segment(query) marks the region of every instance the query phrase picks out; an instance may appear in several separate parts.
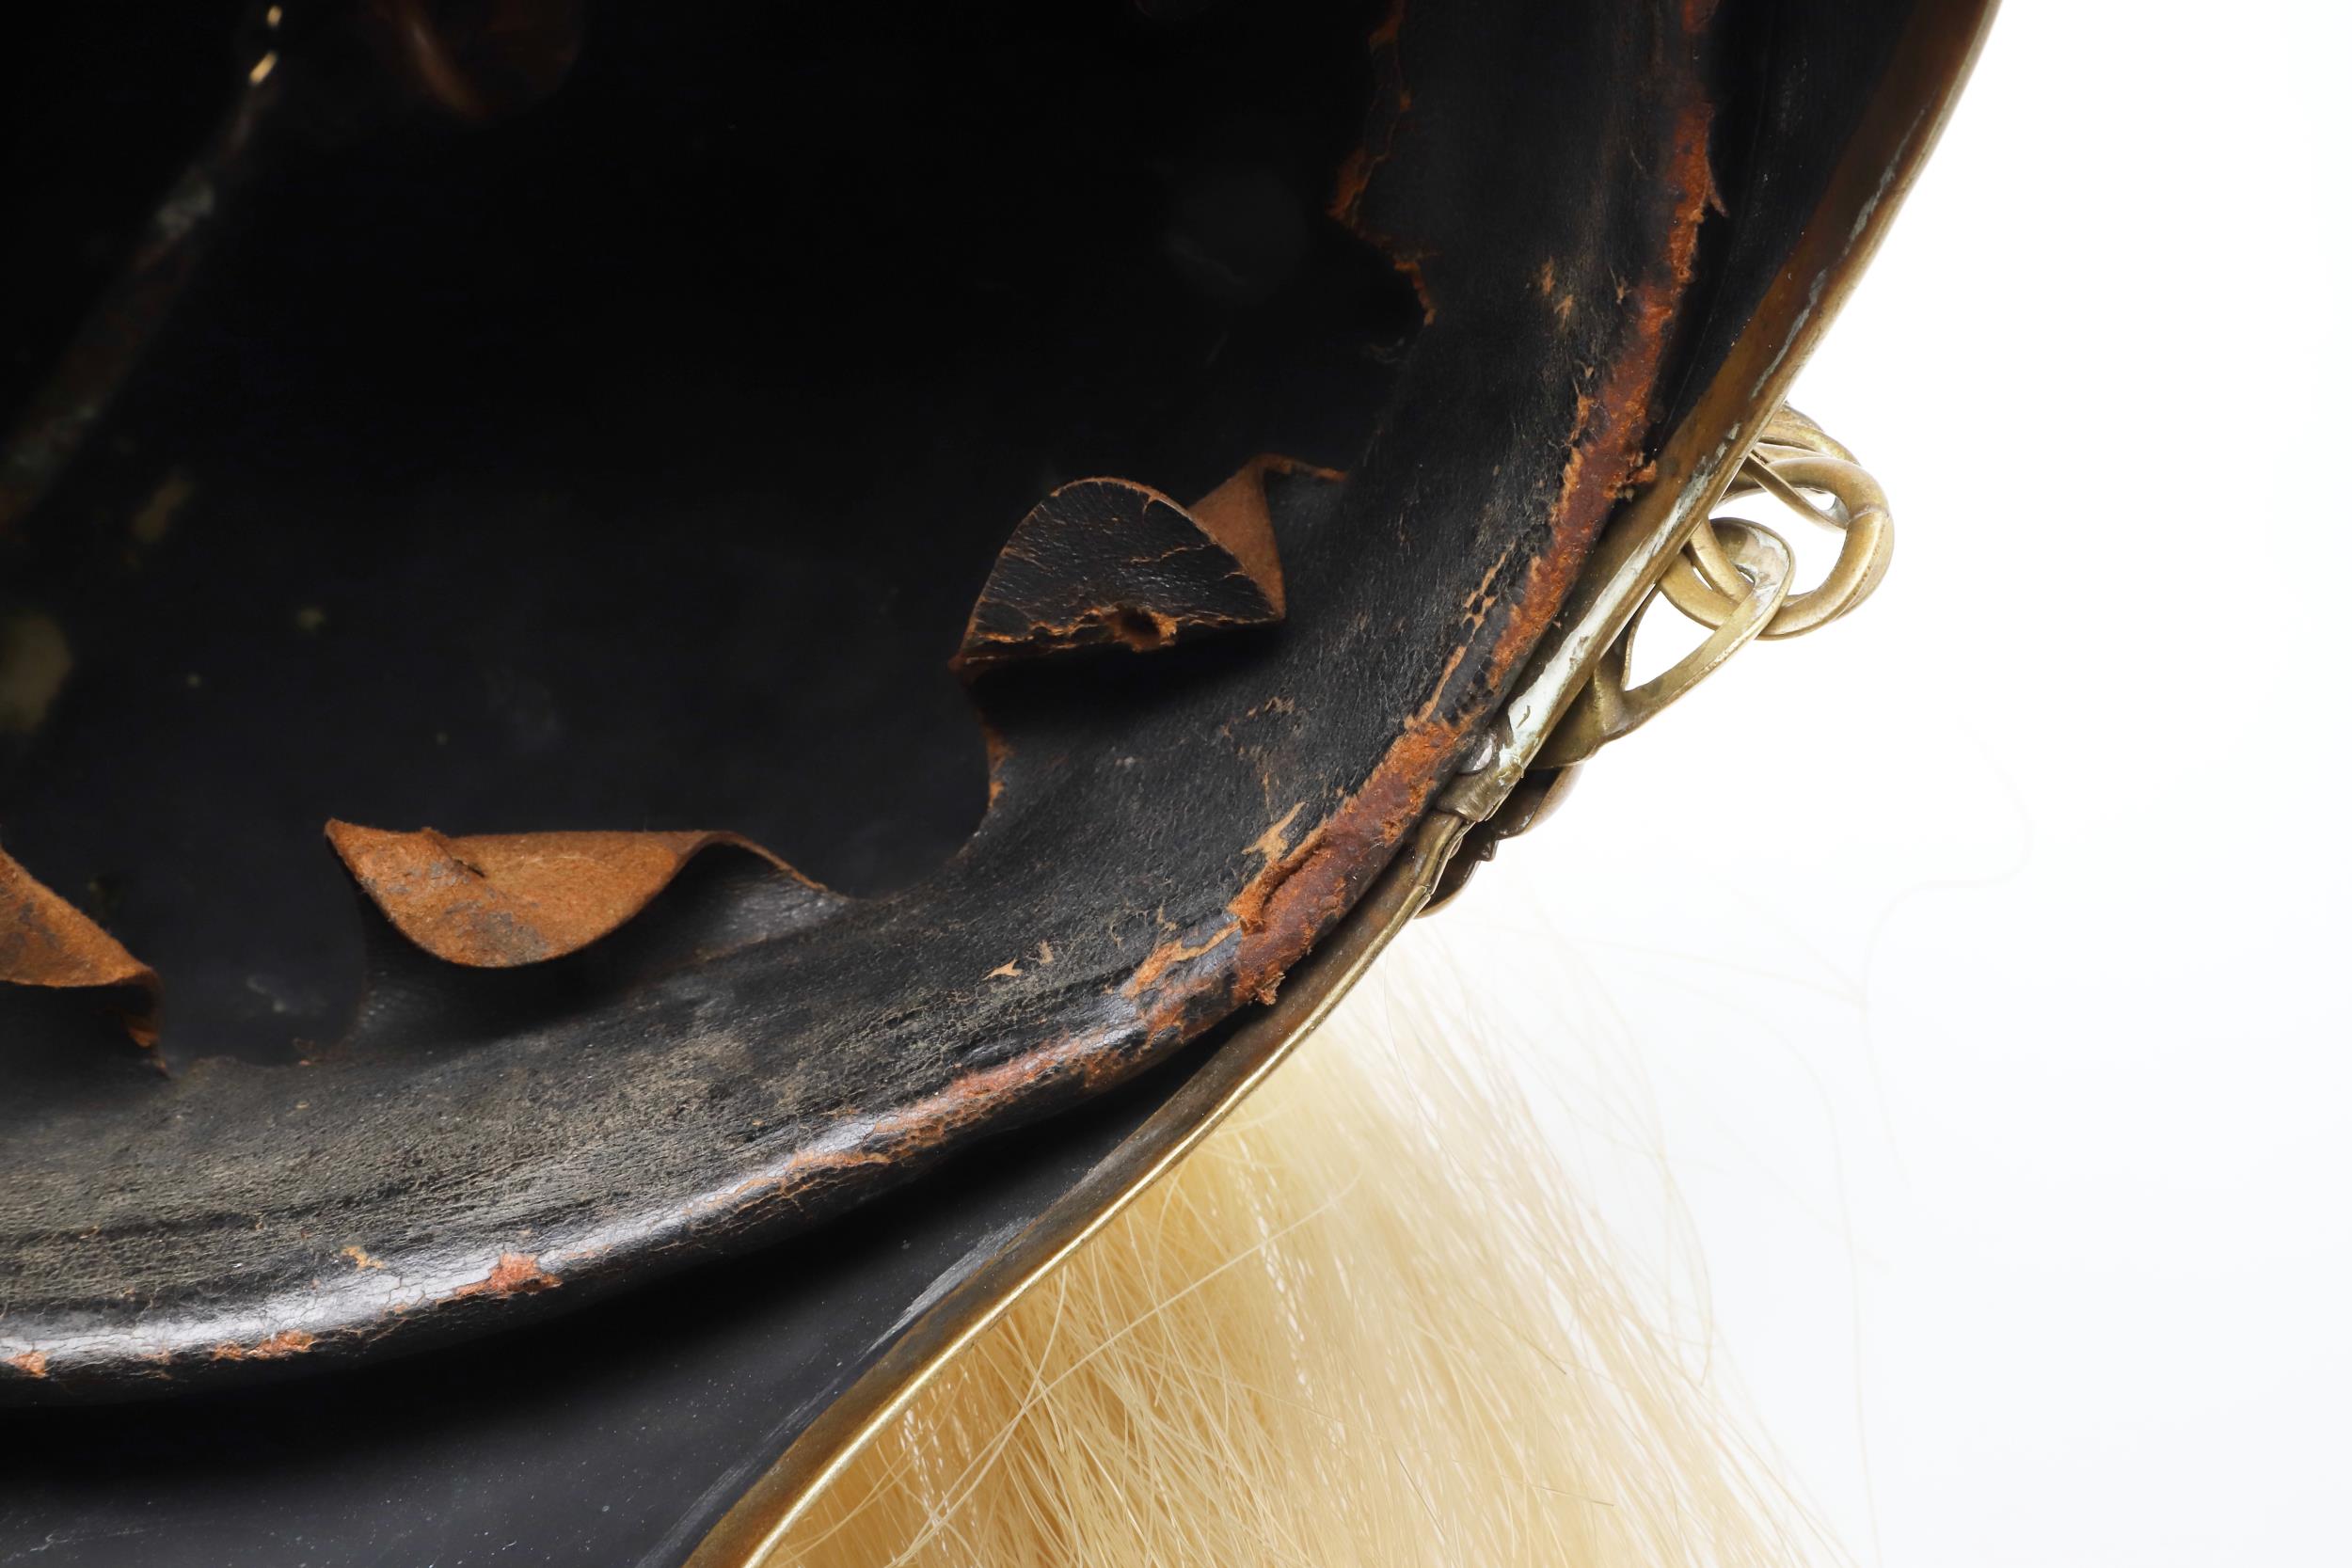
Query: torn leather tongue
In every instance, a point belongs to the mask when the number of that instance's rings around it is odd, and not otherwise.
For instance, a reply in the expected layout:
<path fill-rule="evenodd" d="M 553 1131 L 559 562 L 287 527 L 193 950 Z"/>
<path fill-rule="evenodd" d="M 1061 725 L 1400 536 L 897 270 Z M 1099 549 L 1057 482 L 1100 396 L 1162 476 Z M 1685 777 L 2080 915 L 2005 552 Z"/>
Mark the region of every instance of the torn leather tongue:
<path fill-rule="evenodd" d="M 690 862 L 708 849 L 726 848 L 756 856 L 803 887 L 820 894 L 823 890 L 757 844 L 733 833 L 711 832 L 553 832 L 451 838 L 431 829 L 399 832 L 337 821 L 328 823 L 326 835 L 361 890 L 404 937 L 437 958 L 469 968 L 512 968 L 562 958 L 585 947 L 633 919 L 672 883 Z"/>
<path fill-rule="evenodd" d="M 161 989 L 154 972 L 133 956 L 93 920 L 33 877 L 7 853 L 0 851 L 0 984 L 122 993 L 129 1003 L 122 1015 L 125 1027 L 137 1044 L 151 1047 L 156 1039 Z"/>
<path fill-rule="evenodd" d="M 1105 647 L 1151 651 L 1202 635 L 1279 623 L 1285 614 L 1284 584 L 1265 488 L 1270 478 L 1305 475 L 1329 483 L 1340 476 L 1278 456 L 1262 454 L 1189 509 L 1145 484 L 1123 479 L 1092 477 L 1060 486 L 1028 513 L 1002 548 L 978 598 L 952 665 L 967 678 L 1002 664 Z"/>

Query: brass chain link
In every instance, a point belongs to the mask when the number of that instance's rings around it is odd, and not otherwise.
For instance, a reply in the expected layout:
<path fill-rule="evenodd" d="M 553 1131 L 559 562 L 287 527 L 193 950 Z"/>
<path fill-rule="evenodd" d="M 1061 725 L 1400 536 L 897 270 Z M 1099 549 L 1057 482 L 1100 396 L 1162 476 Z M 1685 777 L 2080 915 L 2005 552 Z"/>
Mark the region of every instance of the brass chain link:
<path fill-rule="evenodd" d="M 1591 665 L 1589 674 L 1505 798 L 1474 819 L 1465 842 L 1439 879 L 1430 910 L 1445 903 L 1502 840 L 1529 832 L 1560 805 L 1585 759 L 1669 707 L 1753 640 L 1800 636 L 1847 614 L 1869 595 L 1885 574 L 1892 549 L 1892 521 L 1884 491 L 1849 451 L 1806 416 L 1783 404 L 1767 420 L 1749 451 L 1733 467 L 1662 576 Z M 1767 494 L 1799 515 L 1842 534 L 1839 554 L 1822 582 L 1793 592 L 1794 554 L 1782 535 L 1751 520 L 1716 515 L 1724 504 Z M 1659 675 L 1635 686 L 1625 684 L 1633 639 L 1650 610 L 1661 599 L 1708 630 L 1700 644 Z"/>

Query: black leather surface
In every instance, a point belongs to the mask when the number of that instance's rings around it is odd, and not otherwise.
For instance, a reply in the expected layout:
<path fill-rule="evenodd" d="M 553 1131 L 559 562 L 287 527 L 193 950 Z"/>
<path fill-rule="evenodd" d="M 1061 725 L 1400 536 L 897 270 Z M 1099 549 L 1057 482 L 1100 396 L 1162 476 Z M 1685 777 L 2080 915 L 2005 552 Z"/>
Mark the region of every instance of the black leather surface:
<path fill-rule="evenodd" d="M 801 308 L 857 276 L 869 304 L 912 302 L 936 260 L 802 238 L 906 222 L 836 163 L 791 164 L 730 119 L 723 184 L 787 177 L 798 271 L 787 288 L 661 226 L 691 214 L 698 117 L 750 87 L 681 67 L 719 57 L 674 17 L 502 143 L 342 152 L 293 172 L 186 309 L 119 418 L 117 454 L 154 442 L 203 489 L 131 590 L 75 528 L 31 541 L 31 562 L 99 652 L 70 713 L 11 773 L 11 849 L 56 885 L 106 885 L 100 845 L 152 850 L 122 905 L 155 910 L 156 962 L 193 993 L 166 1080 L 102 1071 L 47 999 L 11 999 L 33 1093 L 9 1105 L 11 1180 L 0 1196 L 0 1392 L 21 1400 L 163 1390 L 431 1343 L 578 1305 L 624 1282 L 799 1229 L 913 1175 L 951 1148 L 1098 1093 L 1269 990 L 1378 869 L 1540 632 L 1705 336 L 1733 318 L 1768 253 L 1717 242 L 1741 267 L 1699 278 L 1715 99 L 1763 22 L 1663 8 L 1530 4 L 1383 24 L 1365 63 L 1333 63 L 1328 25 L 1272 24 L 1287 57 L 1212 31 L 1174 47 L 1135 24 L 1041 16 L 994 40 L 1006 80 L 895 23 L 841 23 L 830 59 L 897 101 L 949 87 L 1009 138 L 984 156 L 1019 173 L 981 196 L 936 179 L 922 229 L 1006 242 L 912 317 Z M 744 879 L 704 879 L 666 898 L 644 930 L 532 974 L 444 976 L 386 950 L 350 1025 L 298 1035 L 335 1016 L 336 938 L 290 827 L 316 810 L 457 830 L 647 825 L 748 828 L 820 876 L 880 886 L 958 836 L 955 724 L 899 701 L 941 689 L 943 651 L 1022 473 L 1070 451 L 1184 494 L 1270 448 L 1348 469 L 1348 483 L 1278 512 L 1289 620 L 1193 649 L 1004 673 L 981 686 L 993 730 L 993 810 L 940 869 L 811 923 Z M 1363 148 L 1340 164 L 1339 216 L 1292 256 L 1298 293 L 1198 287 L 1198 256 L 1152 224 L 1197 211 L 1184 178 L 1139 227 L 1104 157 L 1005 87 L 1040 66 L 1066 96 L 1152 86 L 1172 120 L 1210 86 L 1282 105 L 1371 88 Z M 1761 114 L 1771 159 L 1834 137 L 1798 87 L 1744 83 L 1725 98 Z M 1310 126 L 1248 141 L 1301 190 L 1316 178 Z M 1384 338 L 1370 268 L 1425 311 L 1409 351 Z M 1124 324 L 1112 353 L 1084 332 L 1024 354 L 1000 330 L 1025 309 L 1033 329 Z M 367 636 L 310 646 L 312 590 Z M 101 517 L 121 462 L 85 475 L 71 502 Z M 1740 211 L 1780 212 L 1788 196 L 1756 178 L 1732 189 Z M 1222 109 L 1186 136 L 1241 146 Z M 1181 374 L 1186 331 L 1210 347 L 1206 372 Z M 639 821 L 580 820 L 627 800 Z M 1013 310 L 975 309 L 1011 278 Z M 579 312 L 618 284 L 608 319 Z"/>
<path fill-rule="evenodd" d="M 913 1318 L 1060 1193 L 1181 1083 L 1203 1057 L 1199 1050 L 1022 1140 L 999 1142 L 784 1249 L 699 1271 L 678 1288 L 638 1293 L 558 1323 L 387 1367 L 138 1406 L 0 1412 L 0 1564 L 186 1568 L 277 1563 L 339 1568 L 595 1563 L 664 1568 L 680 1560 L 750 1481 Z"/>
<path fill-rule="evenodd" d="M 54 886 L 88 882 L 101 845 L 136 852 L 119 930 L 164 973 L 170 1076 L 112 1100 L 21 1108 L 0 1200 L 0 1396 L 155 1391 L 319 1365 L 569 1307 L 625 1281 L 790 1233 L 911 1175 L 949 1148 L 1099 1092 L 1267 990 L 1375 875 L 1507 683 L 1642 455 L 1706 194 L 1707 96 L 1682 8 L 1523 3 L 1418 15 L 1362 53 L 1375 19 L 1236 8 L 1174 40 L 1112 7 L 1044 10 L 961 40 L 898 19 L 831 18 L 840 36 L 699 38 L 676 11 L 604 55 L 624 63 L 489 139 L 349 150 L 287 174 L 146 367 L 118 431 L 199 486 L 132 592 L 72 528 L 44 569 L 91 592 L 72 614 L 91 677 L 12 782 L 11 852 Z M 869 820 L 953 839 L 951 812 L 892 813 L 892 794 L 953 779 L 954 733 L 898 695 L 934 692 L 974 583 L 1050 461 L 1195 495 L 1268 449 L 1349 471 L 1336 494 L 1277 519 L 1290 610 L 1282 626 L 1153 656 L 1001 674 L 979 689 L 996 735 L 995 803 L 957 855 L 913 883 L 623 986 L 583 982 L 497 1029 L 377 1027 L 293 1047 L 286 1024 L 334 1013 L 268 967 L 332 927 L 304 815 L 466 832 L 535 827 L 711 827 L 751 832 L 823 879 Z M 1308 218 L 1294 292 L 1241 304 L 1166 233 L 1237 146 L 1318 197 L 1339 167 L 1347 229 Z M 818 92 L 837 156 L 803 158 L 790 100 L 757 95 L 748 60 Z M 1427 309 L 1408 351 L 1374 334 L 1384 289 Z M 352 643 L 297 641 L 309 579 Z M 1284 117 L 1331 98 L 1347 105 L 1327 147 Z M 1206 151 L 1159 197 L 1135 182 L 1192 146 Z M 131 911 L 187 877 L 154 934 Z M 1375 101 L 1363 153 L 1343 158 L 1367 87 Z M 86 509 L 135 464 L 84 473 Z M 1069 135 L 1117 103 L 1116 135 Z M 688 679 L 678 645 L 723 658 Z"/>
<path fill-rule="evenodd" d="M 308 1069 L 230 1064 L 186 1073 L 166 1095 L 229 1093 L 245 1111 L 266 1083 L 328 1083 L 386 1138 L 416 1135 L 421 1169 L 460 1172 L 501 1127 L 538 1134 L 516 1106 L 603 1117 L 567 1157 L 549 1141 L 485 1161 L 497 1181 L 416 1180 L 396 1196 L 412 1258 L 495 1271 L 505 1237 L 569 1234 L 646 1207 L 665 1148 L 755 1176 L 780 1146 L 708 1136 L 761 1118 L 729 1098 L 810 1085 L 816 1062 L 855 1062 L 881 1084 L 970 1083 L 993 1066 L 1036 1061 L 1039 1039 L 1074 1039 L 1114 1064 L 1152 1054 L 1127 938 L 1166 950 L 1159 911 L 1198 956 L 1163 968 L 1181 1034 L 1243 998 L 1251 930 L 1233 906 L 1268 857 L 1208 831 L 1221 816 L 1271 826 L 1276 782 L 1357 777 L 1307 799 L 1331 823 L 1377 771 L 1314 771 L 1357 735 L 1389 746 L 1410 727 L 1381 706 L 1433 674 L 1416 638 L 1444 629 L 1502 678 L 1512 653 L 1488 632 L 1508 601 L 1486 594 L 1541 554 L 1529 509 L 1590 376 L 1485 388 L 1470 357 L 1435 351 L 1452 322 L 1532 330 L 1506 281 L 1531 253 L 1446 210 L 1482 155 L 1497 182 L 1541 177 L 1517 151 L 1531 111 L 1489 103 L 1502 128 L 1486 139 L 1452 123 L 1431 84 L 1476 53 L 1468 32 L 1416 35 L 1408 15 L 1395 60 L 1373 63 L 1375 82 L 1409 81 L 1437 160 L 1422 188 L 1371 185 L 1354 216 L 1393 248 L 1408 214 L 1463 222 L 1494 272 L 1412 253 L 1438 317 L 1422 334 L 1345 505 L 1283 520 L 1285 565 L 1336 584 L 1351 614 L 1295 626 L 1233 646 L 1042 672 L 988 693 L 1002 742 L 1001 801 L 969 851 L 907 895 L 866 899 L 822 925 L 763 941 L 758 884 L 687 879 L 660 919 L 570 968 L 448 987 L 396 947 L 379 948 L 379 1024 Z M 0 1417 L 0 1561 L 670 1562 L 932 1290 L 1060 1190 L 1200 1058 L 1187 1051 L 1122 1089 L 994 1141 L 958 1129 L 959 1156 L 938 1175 L 747 1259 L 696 1269 L 568 1319 L 384 1368 L 323 1370 L 327 1354 L 226 1363 L 228 1372 L 310 1373 L 275 1387 Z M 1823 77 L 1870 69 L 1904 19 L 1892 8 L 1723 5 L 1707 70 L 1722 105 L 1743 104 L 1759 150 L 1745 161 L 1715 121 L 1723 217 L 1699 232 L 1678 348 L 1654 379 L 1683 396 L 1745 321 L 1839 141 L 1862 86 Z M 69 1150 L 54 1130 L 78 1125 L 91 1139 L 52 1197 L 63 1207 L 105 1196 L 110 1154 L 135 1166 L 140 1147 L 102 1141 L 144 1090 L 88 1015 L 53 997 L 22 999 L 40 1031 L 12 1150 Z M 790 1227 L 846 1188 L 639 1249 L 611 1274 L 554 1272 L 557 1288 L 441 1304 L 448 1330 L 505 1326 L 620 1279 Z M 294 1257 L 303 1182 L 284 1180 L 278 1211 L 189 1216 L 189 1269 L 234 1257 Z M 1055 963 L 1024 947 L 1019 988 L 924 993 L 927 975 L 1051 930 Z M 861 1122 L 842 1083 L 829 1111 L 776 1134 L 800 1149 Z M 989 1114 L 1023 1115 L 1083 1085 L 1064 1082 L 995 1095 Z M 265 1119 L 217 1146 L 231 1153 L 304 1148 Z M 1478 460 L 1526 489 L 1461 512 Z M 1550 15 L 1495 35 L 1525 60 L 1565 22 Z M 566 1175 L 575 1205 L 516 1221 Z M 1374 120 L 1391 181 L 1416 172 Z M 1546 287 L 1520 289 L 1560 315 L 1560 258 Z M 1210 890 L 1187 897 L 1179 880 L 1197 851 Z M 14 1259 L 42 1235 L 19 1220 L 7 1238 Z M 1595 241 L 1580 265 L 1607 272 L 1611 245 Z M 929 1150 L 905 1149 L 883 1176 L 903 1177 Z M 286 1271 L 250 1299 L 294 1293 Z M 809 981 L 832 973 L 856 979 L 846 994 Z M 1469 576 L 1480 540 L 1502 552 Z M 479 1119 L 446 1114 L 471 1092 Z M 1531 358 L 1563 350 L 1537 331 Z M 557 825 L 450 820 L 449 828 Z M 1770 59 L 1763 84 L 1736 73 Z M 234 1292 L 209 1301 L 233 1322 Z M 102 1360 L 83 1386 L 109 1387 Z"/>

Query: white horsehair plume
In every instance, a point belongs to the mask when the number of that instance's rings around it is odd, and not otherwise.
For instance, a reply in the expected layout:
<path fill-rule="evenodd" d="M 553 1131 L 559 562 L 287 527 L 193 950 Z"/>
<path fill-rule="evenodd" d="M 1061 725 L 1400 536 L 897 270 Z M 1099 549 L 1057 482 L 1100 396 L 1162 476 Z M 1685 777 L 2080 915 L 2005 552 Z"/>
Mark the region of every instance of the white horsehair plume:
<path fill-rule="evenodd" d="M 1182 1568 L 1271 1564 L 1343 1568 L 1527 1564 L 1531 1568 L 1775 1568 L 1838 1558 L 1749 1443 L 1712 1381 L 1709 1334 L 1683 1326 L 1581 1196 L 1534 1097 L 1512 1028 L 1468 1007 L 1426 949 L 1408 942 L 1207 1142 L 960 1354 L 818 1498 L 768 1561 L 817 1568 L 983 1568 L 1017 1564 Z"/>

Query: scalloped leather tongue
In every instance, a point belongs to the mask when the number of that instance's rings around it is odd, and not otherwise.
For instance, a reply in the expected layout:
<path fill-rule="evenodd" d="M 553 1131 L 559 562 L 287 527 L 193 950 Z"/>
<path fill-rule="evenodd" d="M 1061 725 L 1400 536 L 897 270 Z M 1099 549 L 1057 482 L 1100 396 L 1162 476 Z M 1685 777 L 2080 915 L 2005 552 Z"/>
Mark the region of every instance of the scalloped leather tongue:
<path fill-rule="evenodd" d="M 94 921 L 39 880 L 5 852 L 0 852 L 0 983 L 54 989 L 100 990 L 133 987 L 145 994 L 142 1006 L 124 1015 L 126 1028 L 140 1046 L 151 1045 L 157 1037 L 156 1017 L 160 990 L 157 976 Z"/>
<path fill-rule="evenodd" d="M 1150 652 L 1182 640 L 1281 622 L 1287 606 L 1266 493 L 1268 482 L 1335 482 L 1342 476 L 1275 454 L 1256 456 L 1190 509 L 1135 481 L 1096 477 L 1063 485 L 1031 510 L 1004 546 L 973 611 L 955 667 L 968 677 L 1001 664 L 1117 645 Z M 436 958 L 469 969 L 511 969 L 566 957 L 611 934 L 644 911 L 698 855 L 718 847 L 752 854 L 809 890 L 825 891 L 757 843 L 728 832 L 549 832 L 452 837 L 434 830 L 389 831 L 330 820 L 325 832 L 360 891 L 410 942 Z M 138 988 L 145 1004 L 124 1021 L 142 1046 L 156 1040 L 159 978 L 88 917 L 0 852 L 0 983 L 67 989 Z"/>
<path fill-rule="evenodd" d="M 734 833 L 712 832 L 552 832 L 452 838 L 431 829 L 399 832 L 335 821 L 327 825 L 327 837 L 360 888 L 401 933 L 435 958 L 470 968 L 511 968 L 564 957 L 613 931 L 642 911 L 695 856 L 716 846 L 754 854 L 809 888 L 818 886 L 759 845 Z"/>
<path fill-rule="evenodd" d="M 1189 509 L 1148 485 L 1119 478 L 1085 478 L 1058 487 L 1026 515 L 1003 547 L 977 601 L 953 666 L 967 678 L 1004 664 L 1110 646 L 1151 651 L 1202 635 L 1279 623 L 1286 613 L 1285 588 L 1265 491 L 1268 476 L 1304 473 L 1327 482 L 1339 475 L 1268 453 L 1258 456 Z"/>

